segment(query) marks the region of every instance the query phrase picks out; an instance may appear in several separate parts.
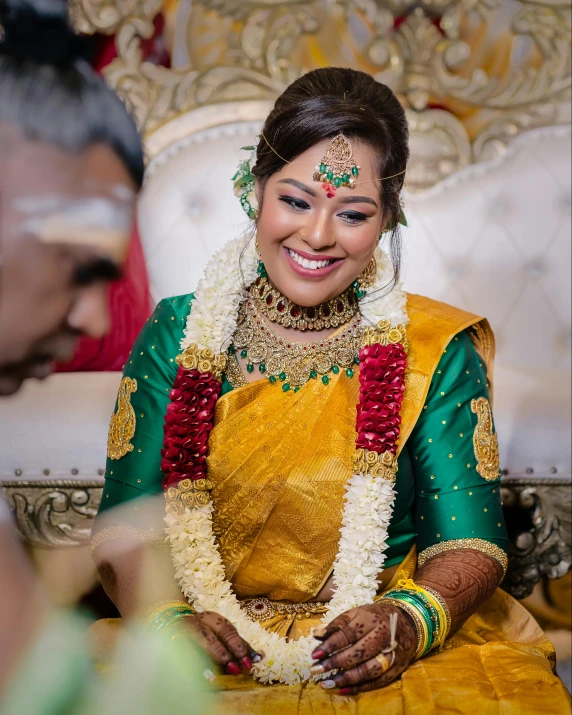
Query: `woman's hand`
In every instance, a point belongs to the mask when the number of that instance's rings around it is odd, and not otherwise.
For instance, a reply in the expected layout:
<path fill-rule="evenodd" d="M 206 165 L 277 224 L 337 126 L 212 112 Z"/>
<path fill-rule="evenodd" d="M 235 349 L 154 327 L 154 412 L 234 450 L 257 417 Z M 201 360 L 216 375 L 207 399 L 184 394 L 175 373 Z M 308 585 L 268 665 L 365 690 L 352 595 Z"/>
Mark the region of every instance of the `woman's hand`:
<path fill-rule="evenodd" d="M 313 674 L 323 673 L 336 669 L 337 673 L 321 683 L 324 689 L 340 687 L 340 694 L 355 694 L 384 687 L 397 678 L 412 662 L 417 648 L 417 636 L 414 624 L 408 615 L 401 609 L 381 601 L 376 603 L 352 609 L 339 616 L 326 626 L 314 632 L 314 636 L 323 642 L 311 655 L 317 662 L 312 669 Z M 397 613 L 397 621 L 395 658 L 391 666 L 392 653 L 385 653 L 380 661 L 375 658 L 391 646 L 391 637 L 390 617 L 391 613 Z"/>
<path fill-rule="evenodd" d="M 241 675 L 241 666 L 247 673 L 251 671 L 253 663 L 259 662 L 263 656 L 255 651 L 251 647 L 245 640 L 241 638 L 236 629 L 227 619 L 212 611 L 207 611 L 186 617 L 183 621 L 183 627 L 191 632 L 192 636 L 204 649 L 212 659 L 230 675 Z"/>

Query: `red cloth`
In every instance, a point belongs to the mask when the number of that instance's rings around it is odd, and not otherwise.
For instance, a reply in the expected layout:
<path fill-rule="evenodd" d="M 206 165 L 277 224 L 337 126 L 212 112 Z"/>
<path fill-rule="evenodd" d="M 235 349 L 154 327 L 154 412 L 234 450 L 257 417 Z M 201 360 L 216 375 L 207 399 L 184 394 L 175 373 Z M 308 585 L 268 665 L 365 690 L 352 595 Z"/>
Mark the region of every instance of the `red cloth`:
<path fill-rule="evenodd" d="M 111 285 L 109 291 L 109 304 L 111 319 L 111 330 L 104 338 L 97 340 L 85 337 L 79 340 L 75 355 L 71 362 L 57 367 L 57 372 L 90 371 L 110 371 L 121 370 L 140 331 L 152 311 L 151 301 L 149 292 L 147 270 L 139 236 L 135 229 L 131 242 L 123 277 Z"/>
<path fill-rule="evenodd" d="M 131 243 L 123 278 L 110 286 L 109 294 L 109 305 L 111 320 L 111 329 L 107 336 L 100 340 L 85 338 L 79 340 L 75 355 L 71 362 L 58 366 L 57 372 L 88 371 L 113 371 L 122 369 L 133 344 L 152 309 L 148 285 L 148 277 L 143 253 L 138 233 L 135 230 Z M 141 47 L 145 61 L 164 66 L 170 66 L 170 59 L 163 35 L 165 21 L 161 14 L 154 19 L 155 32 L 152 37 L 141 42 Z M 99 73 L 118 56 L 114 36 L 99 35 L 94 35 L 95 51 L 92 66 Z"/>

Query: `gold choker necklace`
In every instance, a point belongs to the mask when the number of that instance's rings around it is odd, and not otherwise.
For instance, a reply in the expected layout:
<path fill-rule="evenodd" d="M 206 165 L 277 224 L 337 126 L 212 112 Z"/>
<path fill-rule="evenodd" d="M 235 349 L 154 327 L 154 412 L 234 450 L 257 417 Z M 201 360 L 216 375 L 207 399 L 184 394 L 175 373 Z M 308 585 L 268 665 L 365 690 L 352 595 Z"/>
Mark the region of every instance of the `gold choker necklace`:
<path fill-rule="evenodd" d="M 308 330 L 319 330 L 338 327 L 347 323 L 357 314 L 359 307 L 355 291 L 352 286 L 339 296 L 321 304 L 315 307 L 303 307 L 292 302 L 272 286 L 266 276 L 259 276 L 250 289 L 250 295 L 256 302 L 259 311 L 271 321 L 287 327 L 303 331 Z"/>
<path fill-rule="evenodd" d="M 338 374 L 343 368 L 349 378 L 353 377 L 355 365 L 359 363 L 358 355 L 361 344 L 362 332 L 359 315 L 355 315 L 344 330 L 318 342 L 308 343 L 291 342 L 273 332 L 267 325 L 258 309 L 258 302 L 250 298 L 243 303 L 239 310 L 237 329 L 234 334 L 231 354 L 239 351 L 241 357 L 247 360 L 247 369 L 250 373 L 254 371 L 254 365 L 258 364 L 259 371 L 267 376 L 271 383 L 282 382 L 282 390 L 286 392 L 292 388 L 295 392 L 308 381 L 319 377 L 326 386 L 330 380 L 328 373 Z"/>

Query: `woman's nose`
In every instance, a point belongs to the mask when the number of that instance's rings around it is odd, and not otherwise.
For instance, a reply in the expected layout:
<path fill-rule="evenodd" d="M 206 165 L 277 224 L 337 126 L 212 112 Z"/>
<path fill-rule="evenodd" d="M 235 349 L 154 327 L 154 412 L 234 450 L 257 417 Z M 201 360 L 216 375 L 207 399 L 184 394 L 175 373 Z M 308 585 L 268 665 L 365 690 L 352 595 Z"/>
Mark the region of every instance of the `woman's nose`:
<path fill-rule="evenodd" d="M 324 214 L 320 213 L 316 213 L 314 217 L 300 230 L 300 236 L 312 249 L 317 250 L 332 246 L 335 242 L 333 231 L 331 229 L 328 217 Z"/>

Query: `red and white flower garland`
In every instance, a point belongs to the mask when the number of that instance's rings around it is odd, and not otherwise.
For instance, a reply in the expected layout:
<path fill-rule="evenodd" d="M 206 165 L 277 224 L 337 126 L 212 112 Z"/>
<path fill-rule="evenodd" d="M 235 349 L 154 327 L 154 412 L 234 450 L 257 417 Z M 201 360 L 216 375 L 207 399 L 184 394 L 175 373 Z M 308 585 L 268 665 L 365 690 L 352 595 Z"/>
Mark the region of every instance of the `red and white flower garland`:
<path fill-rule="evenodd" d="M 213 610 L 230 620 L 242 636 L 256 649 L 264 652 L 266 657 L 254 667 L 253 674 L 259 681 L 293 684 L 310 678 L 311 653 L 318 643 L 311 635 L 292 642 L 263 629 L 261 625 L 248 619 L 226 577 L 212 525 L 213 504 L 209 496 L 210 483 L 206 469 L 209 433 L 213 426 L 215 405 L 221 391 L 221 380 L 226 362 L 226 350 L 236 327 L 238 309 L 256 275 L 257 257 L 250 242 L 238 239 L 229 243 L 211 259 L 196 292 L 178 359 L 179 367 L 165 421 L 165 438 L 162 453 L 163 484 L 167 500 L 166 531 L 169 538 L 178 581 L 188 602 L 198 611 Z M 357 411 L 354 471 L 346 486 L 340 541 L 333 572 L 335 590 L 322 621 L 326 623 L 350 608 L 371 603 L 378 587 L 378 576 L 383 566 L 395 493 L 393 487 L 397 470 L 397 446 L 401 422 L 400 411 L 405 388 L 406 350 L 404 327 L 407 323 L 406 298 L 399 285 L 388 296 L 382 293 L 392 278 L 390 262 L 381 249 L 376 249 L 377 273 L 375 282 L 360 302 L 364 334 L 360 358 L 360 395 Z"/>

